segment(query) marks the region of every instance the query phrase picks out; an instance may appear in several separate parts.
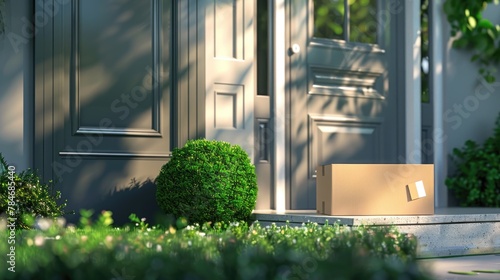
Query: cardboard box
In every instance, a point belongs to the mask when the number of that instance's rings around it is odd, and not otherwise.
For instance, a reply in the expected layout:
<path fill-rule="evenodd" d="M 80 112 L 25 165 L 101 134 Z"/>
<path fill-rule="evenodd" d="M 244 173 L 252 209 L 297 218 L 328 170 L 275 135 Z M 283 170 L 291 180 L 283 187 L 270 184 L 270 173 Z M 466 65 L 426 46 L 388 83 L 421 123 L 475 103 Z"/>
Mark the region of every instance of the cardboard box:
<path fill-rule="evenodd" d="M 316 197 L 318 213 L 323 214 L 340 216 L 363 215 L 434 215 L 434 164 L 332 164 L 319 167 L 317 171 L 317 186 Z"/>

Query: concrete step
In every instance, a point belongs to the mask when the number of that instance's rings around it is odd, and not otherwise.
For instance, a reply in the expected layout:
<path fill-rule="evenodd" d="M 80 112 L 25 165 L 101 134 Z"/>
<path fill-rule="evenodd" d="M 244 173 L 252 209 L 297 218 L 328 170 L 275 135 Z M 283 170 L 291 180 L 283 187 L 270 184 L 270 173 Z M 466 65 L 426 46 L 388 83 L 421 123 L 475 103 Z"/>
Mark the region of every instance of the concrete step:
<path fill-rule="evenodd" d="M 400 232 L 410 233 L 416 235 L 418 242 L 417 256 L 421 258 L 500 253 L 500 208 L 437 208 L 434 215 L 413 216 L 329 216 L 316 214 L 315 211 L 288 211 L 283 214 L 279 214 L 272 210 L 254 210 L 254 218 L 264 225 L 275 223 L 279 225 L 285 225 L 287 220 L 292 225 L 300 226 L 308 221 L 323 224 L 327 221 L 330 225 L 336 222 L 347 226 L 370 225 L 380 226 L 391 225 L 396 226 Z"/>
<path fill-rule="evenodd" d="M 500 273 L 491 273 L 500 269 L 500 255 L 496 254 L 491 255 L 477 255 L 471 256 L 451 257 L 441 258 L 421 259 L 417 261 L 425 270 L 430 272 L 434 279 L 439 279 L 456 280 L 467 279 L 496 280 L 500 279 Z M 473 275 L 456 274 L 456 272 L 463 272 L 476 273 Z"/>

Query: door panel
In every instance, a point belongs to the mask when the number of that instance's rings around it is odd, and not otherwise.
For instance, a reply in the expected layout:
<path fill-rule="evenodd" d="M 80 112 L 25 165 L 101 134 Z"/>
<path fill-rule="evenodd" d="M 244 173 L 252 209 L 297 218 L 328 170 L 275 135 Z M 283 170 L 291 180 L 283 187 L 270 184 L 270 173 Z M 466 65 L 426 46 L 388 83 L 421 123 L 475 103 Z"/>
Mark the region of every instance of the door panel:
<path fill-rule="evenodd" d="M 52 40 L 53 54 L 43 53 L 54 66 L 54 75 L 51 79 L 43 75 L 38 75 L 54 85 L 53 95 L 48 95 L 49 89 L 43 95 L 46 101 L 53 100 L 54 108 L 45 107 L 44 111 L 54 115 L 52 130 L 43 133 L 54 135 L 52 174 L 68 204 L 70 209 L 90 208 L 99 211 L 103 209 L 114 211 L 117 222 L 125 222 L 131 212 L 150 217 L 158 210 L 155 199 L 155 187 L 152 182 L 157 176 L 162 165 L 168 160 L 172 145 L 172 98 L 170 69 L 172 64 L 170 55 L 172 38 L 171 4 L 158 0 L 143 1 L 123 0 L 116 1 L 76 0 L 61 8 L 61 13 L 54 18 L 53 38 L 46 36 L 41 39 L 45 45 Z"/>
<path fill-rule="evenodd" d="M 127 5 L 131 3 L 122 2 L 119 6 L 116 2 L 88 0 L 77 2 L 73 41 L 76 66 L 72 71 L 72 75 L 78 75 L 75 79 L 75 87 L 71 89 L 75 94 L 74 107 L 76 111 L 75 120 L 79 121 L 77 131 L 83 127 L 99 127 L 99 120 L 109 117 L 107 113 L 110 109 L 115 110 L 119 117 L 113 121 L 117 129 L 136 130 L 145 130 L 152 129 L 155 124 L 152 117 L 159 112 L 153 112 L 154 96 L 159 93 L 147 94 L 146 87 L 151 90 L 153 81 L 150 75 L 154 71 L 151 67 L 156 46 L 151 39 L 151 35 L 158 26 L 158 22 L 152 22 L 152 11 L 150 5 L 144 5 L 132 13 Z M 133 92 L 129 106 L 121 95 Z M 148 118 L 140 115 L 148 113 Z M 143 88 L 136 86 L 145 84 Z"/>
<path fill-rule="evenodd" d="M 209 0 L 206 7 L 206 118 L 206 138 L 221 140 L 240 145 L 249 155 L 254 160 L 254 121 L 255 67 L 255 48 L 254 44 L 255 28 L 255 22 L 254 18 L 255 8 L 254 1 L 244 0 Z"/>
<path fill-rule="evenodd" d="M 290 79 L 289 83 L 290 93 L 288 100 L 291 112 L 290 129 L 290 170 L 291 182 L 290 209 L 314 209 L 316 197 L 315 188 L 315 171 L 318 165 L 337 163 L 396 163 L 397 146 L 396 97 L 395 86 L 390 84 L 394 63 L 387 54 L 396 46 L 389 34 L 395 27 L 391 20 L 384 24 L 377 24 L 367 29 L 371 32 L 368 41 L 375 37 L 379 44 L 370 44 L 347 41 L 351 39 L 361 38 L 363 34 L 346 31 L 346 25 L 331 39 L 314 37 L 318 22 L 313 18 L 321 9 L 313 5 L 323 5 L 345 1 L 320 1 L 304 0 L 290 2 L 290 17 L 289 26 L 290 42 L 300 52 L 290 52 L 289 62 Z M 389 1 L 372 1 L 369 7 L 376 7 L 381 11 L 388 9 Z M 351 25 L 356 22 L 349 18 Z M 344 40 L 339 40 L 338 36 L 343 36 Z M 376 28 L 376 37 L 372 34 Z M 359 14 L 359 9 L 352 9 Z M 360 27 L 354 25 L 349 28 Z"/>
<path fill-rule="evenodd" d="M 170 40 L 166 40 L 163 26 L 167 26 L 164 21 L 169 12 L 158 0 L 154 0 L 147 3 L 138 4 L 133 1 L 124 0 L 116 1 L 74 1 L 72 22 L 67 25 L 71 27 L 71 33 L 64 33 L 62 39 L 70 43 L 63 51 L 69 63 L 68 68 L 69 77 L 65 84 L 70 93 L 62 95 L 62 107 L 67 109 L 65 116 L 65 130 L 64 144 L 73 148 L 88 134 L 106 135 L 93 151 L 124 153 L 147 153 L 167 154 L 170 150 L 170 91 L 168 47 Z M 72 152 L 64 148 L 63 153 Z"/>

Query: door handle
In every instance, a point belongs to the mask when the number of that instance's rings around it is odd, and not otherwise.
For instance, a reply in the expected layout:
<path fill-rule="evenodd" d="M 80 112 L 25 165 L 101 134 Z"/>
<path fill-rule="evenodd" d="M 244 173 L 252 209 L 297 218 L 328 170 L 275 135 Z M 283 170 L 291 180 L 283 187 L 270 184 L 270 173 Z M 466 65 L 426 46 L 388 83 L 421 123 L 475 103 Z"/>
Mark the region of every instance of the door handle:
<path fill-rule="evenodd" d="M 300 52 L 301 49 L 299 45 L 297 44 L 293 44 L 291 48 L 290 49 L 290 50 L 292 54 L 296 54 Z"/>

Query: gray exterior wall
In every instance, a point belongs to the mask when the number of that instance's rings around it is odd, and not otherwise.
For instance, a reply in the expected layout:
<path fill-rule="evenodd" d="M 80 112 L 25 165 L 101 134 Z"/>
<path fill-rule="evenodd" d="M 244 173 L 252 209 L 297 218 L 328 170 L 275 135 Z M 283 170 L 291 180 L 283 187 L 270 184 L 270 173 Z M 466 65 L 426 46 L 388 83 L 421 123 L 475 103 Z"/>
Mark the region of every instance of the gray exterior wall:
<path fill-rule="evenodd" d="M 32 1 L 5 1 L 3 6 L 2 13 L 5 24 L 3 34 L 0 34 L 0 151 L 8 163 L 14 165 L 18 171 L 31 167 L 33 163 L 33 69 L 33 30 L 28 27 L 33 9 Z"/>
<path fill-rule="evenodd" d="M 444 38 L 443 44 L 445 48 L 443 55 L 444 62 L 443 73 L 443 116 L 445 137 L 444 150 L 449 158 L 454 148 L 460 148 L 464 146 L 465 141 L 470 139 L 482 144 L 486 138 L 492 135 L 496 118 L 500 112 L 500 72 L 496 76 L 496 81 L 493 85 L 481 81 L 481 77 L 478 72 L 479 68 L 477 64 L 470 62 L 471 52 L 464 50 L 456 50 L 451 47 L 452 41 L 450 37 L 450 25 L 445 19 L 442 24 Z M 483 15 L 495 24 L 500 24 L 500 6 L 490 5 Z M 452 174 L 456 170 L 451 161 L 446 160 L 446 174 Z M 448 205 L 457 205 L 452 195 L 449 195 Z M 445 187 L 443 181 L 441 187 Z"/>

